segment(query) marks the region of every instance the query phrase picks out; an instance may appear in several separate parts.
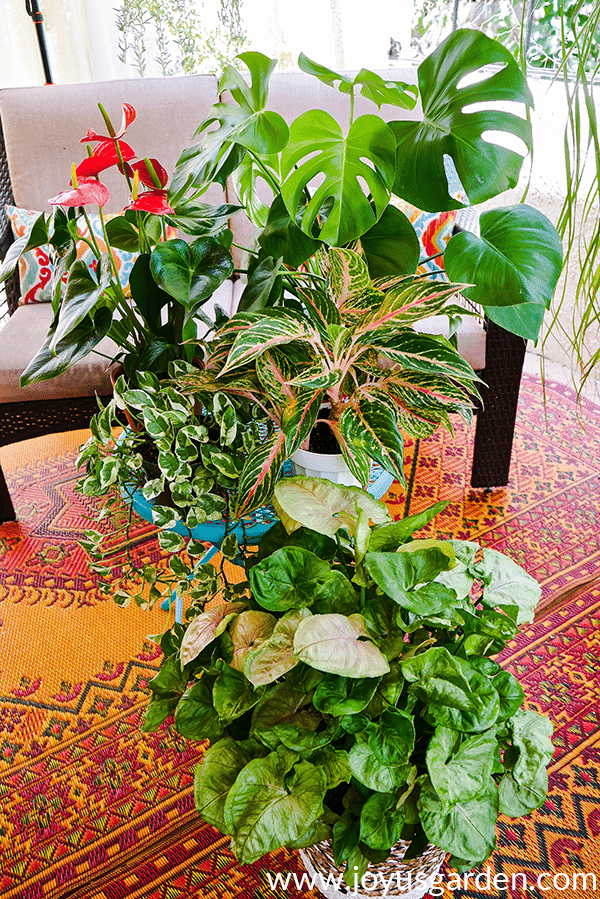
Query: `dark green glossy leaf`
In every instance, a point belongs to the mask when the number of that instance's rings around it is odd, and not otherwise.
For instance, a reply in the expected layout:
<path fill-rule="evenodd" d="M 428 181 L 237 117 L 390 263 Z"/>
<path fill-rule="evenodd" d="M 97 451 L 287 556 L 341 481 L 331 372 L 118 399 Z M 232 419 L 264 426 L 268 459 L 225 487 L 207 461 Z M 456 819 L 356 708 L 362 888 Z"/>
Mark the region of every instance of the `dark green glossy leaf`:
<path fill-rule="evenodd" d="M 198 740 L 209 740 L 214 743 L 223 733 L 224 729 L 214 708 L 212 694 L 213 680 L 204 674 L 201 679 L 188 688 L 179 702 L 175 711 L 175 723 L 178 733 L 189 739 Z"/>
<path fill-rule="evenodd" d="M 440 798 L 427 779 L 421 789 L 418 805 L 421 822 L 428 838 L 436 845 L 470 863 L 470 867 L 487 859 L 496 846 L 495 828 L 498 811 L 498 790 L 492 785 L 486 788 L 474 798 L 452 802 Z"/>
<path fill-rule="evenodd" d="M 260 745 L 250 741 L 240 741 L 226 737 L 217 744 L 208 748 L 201 762 L 195 767 L 194 784 L 194 796 L 196 809 L 204 820 L 222 832 L 226 832 L 224 817 L 224 807 L 227 796 L 239 773 L 254 757 L 263 755 Z"/>
<path fill-rule="evenodd" d="M 109 332 L 112 322 L 112 313 L 107 307 L 100 307 L 95 313 L 93 319 L 88 315 L 67 335 L 53 347 L 54 337 L 54 332 L 50 332 L 41 348 L 29 364 L 21 376 L 20 383 L 22 387 L 34 382 L 53 378 L 67 370 L 73 364 L 87 356 Z"/>
<path fill-rule="evenodd" d="M 152 274 L 156 282 L 164 291 L 184 305 L 190 311 L 210 298 L 219 285 L 233 272 L 233 263 L 230 253 L 213 238 L 206 237 L 198 239 L 191 245 L 180 239 L 171 240 L 158 244 L 152 252 L 150 263 Z"/>
<path fill-rule="evenodd" d="M 327 673 L 316 689 L 313 699 L 314 707 L 322 712 L 335 717 L 358 713 L 365 709 L 374 695 L 381 678 L 367 678 L 359 679 L 343 677 Z"/>
<path fill-rule="evenodd" d="M 418 264 L 420 252 L 420 243 L 413 226 L 407 217 L 396 207 L 388 205 L 379 219 L 360 239 L 361 245 L 366 257 L 370 276 L 373 279 L 414 273 Z"/>

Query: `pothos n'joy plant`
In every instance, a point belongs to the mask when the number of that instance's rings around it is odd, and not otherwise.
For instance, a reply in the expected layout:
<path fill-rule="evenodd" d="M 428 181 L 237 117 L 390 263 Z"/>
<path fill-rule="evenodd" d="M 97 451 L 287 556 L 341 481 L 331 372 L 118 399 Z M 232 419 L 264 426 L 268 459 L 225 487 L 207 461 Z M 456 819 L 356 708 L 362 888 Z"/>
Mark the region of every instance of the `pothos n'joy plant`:
<path fill-rule="evenodd" d="M 412 536 L 444 506 L 393 523 L 384 505 L 362 491 L 301 477 L 279 482 L 274 501 L 281 518 L 263 540 L 256 556 L 247 559 L 247 581 L 235 594 L 196 608 L 188 626 L 176 625 L 161 638 L 165 659 L 154 681 L 144 729 L 155 730 L 173 711 L 176 730 L 185 737 L 212 743 L 195 773 L 195 802 L 202 818 L 232 838 L 231 846 L 239 861 L 249 863 L 282 846 L 298 849 L 331 838 L 336 864 L 346 863 L 350 883 L 363 874 L 368 863 L 383 861 L 400 838 L 410 841 L 413 855 L 429 840 L 452 854 L 452 862 L 464 871 L 488 858 L 496 845 L 495 824 L 499 813 L 520 817 L 543 803 L 547 789 L 547 765 L 553 753 L 550 721 L 523 705 L 524 693 L 516 678 L 492 659 L 532 616 L 541 591 L 534 579 L 503 554 L 468 541 L 419 539 Z"/>

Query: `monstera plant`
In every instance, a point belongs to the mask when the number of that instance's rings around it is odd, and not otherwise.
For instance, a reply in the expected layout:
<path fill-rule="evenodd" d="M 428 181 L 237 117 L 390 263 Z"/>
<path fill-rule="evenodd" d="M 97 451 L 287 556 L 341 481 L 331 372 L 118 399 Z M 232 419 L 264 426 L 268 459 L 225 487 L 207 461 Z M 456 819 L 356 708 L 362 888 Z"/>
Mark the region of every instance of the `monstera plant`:
<path fill-rule="evenodd" d="M 524 705 L 524 693 L 516 678 L 492 659 L 531 617 L 541 593 L 536 581 L 505 555 L 470 542 L 412 538 L 444 505 L 393 523 L 385 506 L 361 490 L 299 477 L 279 482 L 274 501 L 281 520 L 264 536 L 257 554 L 246 558 L 247 580 L 234 577 L 237 592 L 220 593 L 224 585 L 212 569 L 211 586 L 192 607 L 188 625 L 174 625 L 160 640 L 165 659 L 152 682 L 144 729 L 153 732 L 173 713 L 176 731 L 191 740 L 211 742 L 195 773 L 195 808 L 206 821 L 231 838 L 232 849 L 242 863 L 251 863 L 282 846 L 301 849 L 330 838 L 336 863 L 346 865 L 348 886 L 360 880 L 369 862 L 382 862 L 400 838 L 411 844 L 409 855 L 418 855 L 429 841 L 452 854 L 451 862 L 464 871 L 486 860 L 495 847 L 497 814 L 519 817 L 543 804 L 547 789 L 547 765 L 553 754 L 551 721 Z M 234 559 L 238 549 L 231 540 L 225 551 Z M 199 572 L 200 587 L 207 584 L 204 570 Z"/>
<path fill-rule="evenodd" d="M 447 211 L 483 202 L 516 185 L 524 154 L 531 149 L 531 127 L 526 118 L 493 106 L 510 100 L 526 109 L 534 103 L 523 74 L 509 51 L 480 32 L 462 29 L 449 36 L 418 68 L 417 85 L 389 81 L 363 68 L 353 79 L 299 56 L 300 68 L 348 97 L 350 123 L 347 131 L 324 109 L 307 110 L 288 125 L 278 113 L 267 109 L 269 80 L 276 63 L 257 53 L 244 53 L 239 57 L 251 74 L 249 85 L 233 67 L 226 68 L 218 91 L 229 91 L 230 101 L 216 103 L 177 165 L 171 187 L 174 202 L 188 193 L 197 198 L 213 183 L 233 179 L 241 202 L 259 231 L 240 308 L 247 311 L 283 302 L 284 291 L 295 293 L 299 268 L 322 246 L 352 246 L 358 239 L 372 278 L 414 274 L 419 260 L 419 244 L 410 221 L 389 202 L 395 194 L 425 211 Z M 560 270 L 563 250 L 553 225 L 540 213 L 526 204 L 486 213 L 481 219 L 481 236 L 458 234 L 449 241 L 444 264 L 451 280 L 472 285 L 465 293 L 499 324 L 527 338 L 536 339 L 544 312 L 552 297 Z M 374 104 L 373 114 L 354 116 L 355 94 L 359 93 Z M 494 141 L 500 131 L 521 142 L 523 155 Z M 398 120 L 387 121 L 374 110 L 382 106 L 398 109 Z M 413 109 L 419 99 L 423 112 L 414 120 L 404 120 L 400 111 Z M 484 78 L 468 85 L 469 77 L 483 69 Z M 482 103 L 487 108 L 475 111 L 472 105 Z"/>

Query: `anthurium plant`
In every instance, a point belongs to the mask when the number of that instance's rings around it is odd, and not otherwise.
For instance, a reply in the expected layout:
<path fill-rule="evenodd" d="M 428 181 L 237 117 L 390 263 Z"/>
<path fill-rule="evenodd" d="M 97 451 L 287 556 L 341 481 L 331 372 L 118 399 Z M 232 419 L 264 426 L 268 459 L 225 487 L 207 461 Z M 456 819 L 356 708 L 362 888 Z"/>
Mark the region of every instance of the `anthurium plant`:
<path fill-rule="evenodd" d="M 215 207 L 189 201 L 173 207 L 167 197 L 168 174 L 157 159 L 139 158 L 123 138 L 137 116 L 130 104 L 123 105 L 123 120 L 118 132 L 99 103 L 108 134 L 102 135 L 90 129 L 81 141 L 87 143 L 88 155 L 72 170 L 70 187 L 49 200 L 55 212 L 40 214 L 29 234 L 18 239 L 10 248 L 0 268 L 0 281 L 10 276 L 22 254 L 38 246 L 49 246 L 52 263 L 51 295 L 54 315 L 46 340 L 22 375 L 21 386 L 57 376 L 95 349 L 104 336 L 112 338 L 118 349 L 113 361 L 120 362 L 133 385 L 138 369 L 166 373 L 170 360 L 189 358 L 185 340 L 196 337 L 203 306 L 216 289 L 233 271 L 227 218 L 239 207 L 226 205 Z M 116 166 L 126 179 L 132 195 L 122 215 L 104 217 L 103 208 L 110 198 L 108 188 L 99 181 L 101 172 Z M 137 255 L 127 283 L 121 283 L 114 250 L 123 250 Z M 100 247 L 90 222 L 89 207 L 97 208 L 105 248 Z M 93 267 L 80 257 L 82 244 L 87 246 L 95 258 Z M 173 236 L 177 228 L 192 238 L 191 243 Z"/>
<path fill-rule="evenodd" d="M 364 874 L 367 864 L 384 860 L 400 837 L 410 842 L 408 857 L 418 855 L 429 840 L 452 854 L 452 862 L 463 871 L 488 859 L 496 844 L 495 826 L 499 812 L 516 818 L 542 805 L 547 791 L 547 765 L 553 754 L 551 722 L 523 704 L 525 695 L 516 678 L 493 658 L 532 616 L 541 591 L 534 579 L 503 554 L 468 541 L 419 539 L 414 536 L 443 506 L 394 522 L 384 505 L 362 491 L 308 478 L 290 478 L 278 483 L 274 499 L 280 520 L 263 539 L 257 554 L 249 556 L 232 589 L 224 567 L 210 575 L 200 566 L 197 594 L 186 625 L 175 625 L 162 635 L 163 665 L 152 682 L 144 729 L 155 730 L 173 713 L 175 729 L 187 739 L 211 742 L 195 774 L 195 806 L 204 820 L 231 837 L 232 850 L 246 864 L 282 846 L 300 848 L 331 838 L 336 864 L 346 863 L 349 886 Z M 232 560 L 239 553 L 234 538 L 223 549 Z"/>
<path fill-rule="evenodd" d="M 229 92 L 229 101 L 218 100 L 178 162 L 170 188 L 171 198 L 200 197 L 214 181 L 224 184 L 228 178 L 235 185 L 241 203 L 258 229 L 257 249 L 250 257 L 247 286 L 239 307 L 246 312 L 283 302 L 284 289 L 295 294 L 296 272 L 322 245 L 352 247 L 359 240 L 372 279 L 414 274 L 419 260 L 419 244 L 410 221 L 390 202 L 394 194 L 428 212 L 448 211 L 483 202 L 516 185 L 524 157 L 531 148 L 531 127 L 526 117 L 506 110 L 505 101 L 520 104 L 524 112 L 534 104 L 526 80 L 509 50 L 476 30 L 458 30 L 447 38 L 418 68 L 416 85 L 387 80 L 363 68 L 354 78 L 299 56 L 300 69 L 349 97 L 349 125 L 346 129 L 323 109 L 307 110 L 288 125 L 281 115 L 267 108 L 269 83 L 276 62 L 259 53 L 245 53 L 238 56 L 250 73 L 250 85 L 234 67 L 225 68 L 218 94 Z M 485 213 L 481 218 L 481 236 L 469 233 L 452 236 L 443 258 L 450 280 L 471 285 L 464 293 L 498 324 L 526 338 L 537 339 L 545 308 L 549 305 L 561 269 L 562 248 L 554 226 L 539 211 L 524 204 Z M 356 94 L 374 103 L 373 113 L 354 117 Z M 521 144 L 522 154 L 495 141 L 499 131 Z M 387 121 L 374 110 L 383 106 L 399 110 L 398 120 Z M 419 100 L 422 108 L 414 120 L 403 120 L 400 110 L 413 110 Z"/>
<path fill-rule="evenodd" d="M 470 422 L 478 377 L 446 338 L 417 333 L 413 326 L 429 315 L 457 311 L 450 301 L 462 285 L 410 277 L 382 278 L 372 282 L 364 253 L 346 248 L 322 247 L 308 266 L 304 285 L 296 284 L 297 303 L 260 311 L 235 313 L 209 342 L 198 348 L 196 365 L 176 381 L 180 389 L 195 396 L 201 404 L 210 404 L 212 393 L 222 393 L 264 410 L 273 427 L 269 435 L 249 454 L 240 477 L 234 515 L 239 516 L 269 500 L 283 461 L 308 442 L 312 429 L 321 422 L 329 427 L 349 469 L 364 487 L 368 482 L 373 460 L 403 483 L 403 433 L 418 437 L 428 437 L 441 423 L 451 430 L 450 414 L 457 413 Z"/>

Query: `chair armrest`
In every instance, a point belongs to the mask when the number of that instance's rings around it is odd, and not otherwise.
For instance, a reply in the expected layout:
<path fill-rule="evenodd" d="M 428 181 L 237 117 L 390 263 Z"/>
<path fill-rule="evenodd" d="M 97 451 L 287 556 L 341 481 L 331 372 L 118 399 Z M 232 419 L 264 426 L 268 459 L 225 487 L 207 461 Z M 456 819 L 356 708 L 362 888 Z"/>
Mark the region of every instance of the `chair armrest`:
<path fill-rule="evenodd" d="M 12 229 L 4 208 L 4 204 L 14 204 L 14 200 L 2 127 L 0 122 L 0 259 L 3 259 L 10 246 L 14 241 Z M 18 271 L 4 283 L 9 313 L 12 314 L 18 306 L 20 292 L 18 276 Z"/>

